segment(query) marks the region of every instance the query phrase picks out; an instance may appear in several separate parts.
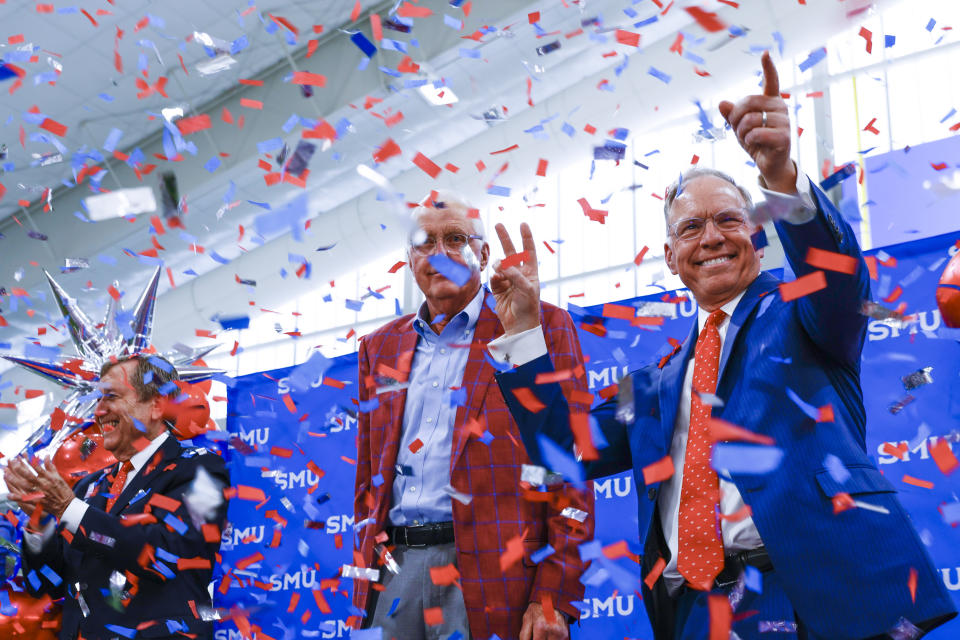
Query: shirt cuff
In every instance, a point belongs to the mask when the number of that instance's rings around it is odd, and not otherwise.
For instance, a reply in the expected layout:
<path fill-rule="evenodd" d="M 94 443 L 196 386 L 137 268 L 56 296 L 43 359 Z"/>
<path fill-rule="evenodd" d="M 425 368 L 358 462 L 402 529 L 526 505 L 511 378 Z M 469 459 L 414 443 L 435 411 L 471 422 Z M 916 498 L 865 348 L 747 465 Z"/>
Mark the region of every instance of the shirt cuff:
<path fill-rule="evenodd" d="M 54 535 L 56 523 L 52 518 L 40 532 L 35 532 L 23 529 L 23 540 L 29 552 L 35 554 L 39 554 L 44 544 Z"/>
<path fill-rule="evenodd" d="M 816 215 L 817 209 L 811 193 L 809 179 L 806 174 L 797 170 L 796 194 L 786 194 L 768 189 L 762 179 L 758 178 L 759 185 L 765 199 L 757 208 L 762 211 L 760 223 L 769 220 L 781 220 L 795 225 L 804 224 L 813 220 Z"/>
<path fill-rule="evenodd" d="M 488 343 L 488 348 L 493 358 L 500 363 L 507 363 L 520 366 L 548 353 L 541 325 L 514 335 L 504 335 Z"/>
<path fill-rule="evenodd" d="M 72 534 L 75 534 L 84 515 L 89 505 L 75 497 L 69 504 L 61 517 L 61 521 L 66 529 Z"/>

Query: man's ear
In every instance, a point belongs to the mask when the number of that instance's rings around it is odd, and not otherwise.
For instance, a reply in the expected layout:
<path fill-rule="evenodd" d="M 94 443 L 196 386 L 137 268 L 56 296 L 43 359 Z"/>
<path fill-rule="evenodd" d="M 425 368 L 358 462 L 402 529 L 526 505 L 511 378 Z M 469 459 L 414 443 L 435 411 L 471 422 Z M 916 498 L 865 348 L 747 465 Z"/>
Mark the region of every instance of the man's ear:
<path fill-rule="evenodd" d="M 160 395 L 154 396 L 150 402 L 150 416 L 152 421 L 157 422 L 162 420 L 167 409 L 168 403 L 171 400 L 166 396 Z"/>
<path fill-rule="evenodd" d="M 665 261 L 668 267 L 673 275 L 677 275 L 678 272 L 676 264 L 676 256 L 669 242 L 665 242 L 664 245 L 665 257 Z"/>
<path fill-rule="evenodd" d="M 764 252 L 765 246 L 755 250 L 757 257 L 762 260 L 764 256 Z M 762 231 L 764 226 L 760 225 L 757 225 L 754 231 L 754 235 Z"/>
<path fill-rule="evenodd" d="M 483 242 L 480 252 L 479 259 L 481 272 L 485 270 L 489 261 L 490 252 L 490 248 L 488 242 Z"/>

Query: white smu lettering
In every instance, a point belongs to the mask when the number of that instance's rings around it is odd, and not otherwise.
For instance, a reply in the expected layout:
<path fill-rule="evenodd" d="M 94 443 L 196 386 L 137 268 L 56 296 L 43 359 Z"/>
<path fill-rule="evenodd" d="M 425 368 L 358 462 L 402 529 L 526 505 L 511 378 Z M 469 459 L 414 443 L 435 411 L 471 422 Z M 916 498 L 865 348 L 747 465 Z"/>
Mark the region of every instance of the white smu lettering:
<path fill-rule="evenodd" d="M 587 371 L 588 377 L 588 387 L 592 390 L 596 388 L 601 389 L 616 383 L 624 376 L 628 373 L 628 365 L 623 366 L 613 365 L 599 370 L 590 369 Z"/>
<path fill-rule="evenodd" d="M 329 534 L 345 533 L 352 532 L 354 523 L 354 519 L 353 515 L 342 514 L 330 516 L 325 520 L 324 530 Z"/>
<path fill-rule="evenodd" d="M 261 543 L 264 539 L 265 527 L 264 525 L 242 528 L 234 528 L 232 525 L 222 532 L 221 541 L 221 546 L 227 549 L 243 544 Z"/>
<path fill-rule="evenodd" d="M 593 598 L 587 599 L 580 605 L 581 619 L 602 617 L 627 616 L 633 615 L 635 594 L 623 595 L 611 596 L 605 599 L 597 598 Z"/>
<path fill-rule="evenodd" d="M 909 335 L 918 331 L 933 332 L 940 328 L 942 320 L 939 310 L 934 309 L 917 312 L 915 320 L 906 324 L 896 320 L 873 320 L 868 323 L 868 341 L 878 341 L 900 337 L 901 333 Z"/>
<path fill-rule="evenodd" d="M 943 568 L 939 569 L 942 575 L 944 583 L 947 589 L 951 591 L 956 591 L 960 590 L 960 567 L 953 568 Z M 950 577 L 952 572 L 954 577 Z"/>
<path fill-rule="evenodd" d="M 265 444 L 269 441 L 270 427 L 265 427 L 244 432 L 243 430 L 240 431 L 239 438 L 245 443 L 252 446 Z"/>
<path fill-rule="evenodd" d="M 296 472 L 277 471 L 274 476 L 274 481 L 282 490 L 287 491 L 293 488 L 305 488 L 309 486 L 313 486 L 319 483 L 320 477 L 309 470 L 304 469 Z"/>
<path fill-rule="evenodd" d="M 594 491 L 596 499 L 604 498 L 609 499 L 614 496 L 623 497 L 630 495 L 632 491 L 632 478 L 629 476 L 609 478 L 601 480 L 594 481 Z"/>
<path fill-rule="evenodd" d="M 925 460 L 930 457 L 929 450 L 929 446 L 934 444 L 941 438 L 938 436 L 931 436 L 921 441 L 916 447 L 907 449 L 902 455 L 902 459 L 884 451 L 885 445 L 888 443 L 883 442 L 879 443 L 877 449 L 879 464 L 891 464 L 899 462 L 909 462 L 911 454 L 919 454 L 921 460 Z M 889 443 L 898 447 L 905 445 L 910 446 L 906 440 L 895 443 Z M 946 439 L 948 446 L 953 451 L 953 443 L 950 439 Z"/>
<path fill-rule="evenodd" d="M 285 591 L 291 589 L 319 589 L 321 580 L 322 579 L 318 579 L 316 570 L 303 566 L 300 570 L 291 573 L 277 574 L 271 575 L 269 581 L 272 587 L 271 591 Z"/>

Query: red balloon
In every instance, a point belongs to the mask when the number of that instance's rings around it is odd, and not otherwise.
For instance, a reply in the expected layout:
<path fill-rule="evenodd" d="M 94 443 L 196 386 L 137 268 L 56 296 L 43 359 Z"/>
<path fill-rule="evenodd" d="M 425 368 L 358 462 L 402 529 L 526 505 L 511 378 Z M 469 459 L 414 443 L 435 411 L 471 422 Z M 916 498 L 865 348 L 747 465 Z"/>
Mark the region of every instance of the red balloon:
<path fill-rule="evenodd" d="M 53 464 L 71 487 L 80 479 L 86 475 L 116 463 L 114 456 L 104 448 L 103 437 L 95 423 L 90 425 L 72 435 L 63 442 L 53 456 Z"/>
<path fill-rule="evenodd" d="M 960 328 L 960 251 L 958 251 L 948 263 L 941 276 L 936 293 L 936 300 L 943 320 L 947 327 Z"/>
<path fill-rule="evenodd" d="M 176 383 L 181 392 L 177 397 L 165 399 L 163 418 L 173 425 L 173 433 L 180 440 L 190 439 L 216 426 L 210 418 L 210 410 L 206 395 L 201 384 L 188 384 L 181 381 Z"/>
<path fill-rule="evenodd" d="M 5 586 L 10 602 L 17 610 L 15 614 L 10 617 L 0 614 L 0 640 L 20 640 L 27 638 L 38 640 L 57 640 L 61 624 L 60 607 L 52 603 L 50 596 L 35 599 L 25 592 L 16 592 Z"/>

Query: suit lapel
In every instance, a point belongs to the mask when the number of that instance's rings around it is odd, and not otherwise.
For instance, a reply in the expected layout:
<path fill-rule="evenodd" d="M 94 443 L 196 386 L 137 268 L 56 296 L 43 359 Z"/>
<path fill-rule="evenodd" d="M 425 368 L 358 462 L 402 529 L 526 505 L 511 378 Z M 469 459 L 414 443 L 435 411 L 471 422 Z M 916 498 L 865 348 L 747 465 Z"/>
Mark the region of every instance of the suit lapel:
<path fill-rule="evenodd" d="M 760 300 L 762 294 L 777 286 L 778 280 L 768 273 L 762 272 L 748 288 L 732 314 L 723 345 L 718 374 L 718 387 L 733 348 L 740 330 Z"/>
<path fill-rule="evenodd" d="M 698 334 L 697 322 L 695 318 L 689 334 L 677 355 L 670 359 L 661 371 L 659 395 L 661 420 L 665 450 L 669 451 L 671 445 L 673 432 L 685 373 L 689 360 L 694 350 Z"/>
<path fill-rule="evenodd" d="M 450 466 L 451 477 L 457 461 L 463 450 L 470 434 L 470 430 L 467 426 L 470 418 L 477 418 L 482 411 L 487 388 L 493 379 L 494 367 L 487 361 L 486 346 L 490 341 L 502 335 L 504 330 L 499 320 L 487 302 L 492 298 L 492 293 L 485 289 L 484 301 L 478 319 L 469 351 L 468 358 L 461 383 L 461 387 L 467 390 L 467 399 L 465 404 L 458 408 L 455 420 Z"/>
<path fill-rule="evenodd" d="M 383 430 L 371 429 L 371 452 L 380 454 L 380 472 L 384 480 L 378 489 L 379 497 L 378 503 L 383 511 L 383 521 L 391 501 L 391 496 L 398 450 L 402 435 L 402 426 L 407 393 L 405 388 L 398 391 L 381 394 L 381 401 L 386 407 L 388 419 Z M 407 382 L 409 382 L 414 353 L 419 337 L 412 325 L 416 316 L 412 316 L 400 327 L 396 338 L 399 342 L 397 349 L 393 351 L 393 355 L 387 355 L 391 350 L 382 347 L 376 355 L 376 363 L 383 363 L 391 368 L 404 371 L 408 375 Z M 378 434 L 382 438 L 376 441 Z M 372 374 L 377 375 L 375 369 Z"/>
<path fill-rule="evenodd" d="M 161 473 L 170 460 L 178 457 L 182 450 L 178 441 L 173 435 L 169 435 L 157 451 L 138 472 L 133 479 L 120 494 L 109 513 L 116 515 L 120 514 L 137 494 L 146 487 L 155 474 Z"/>

